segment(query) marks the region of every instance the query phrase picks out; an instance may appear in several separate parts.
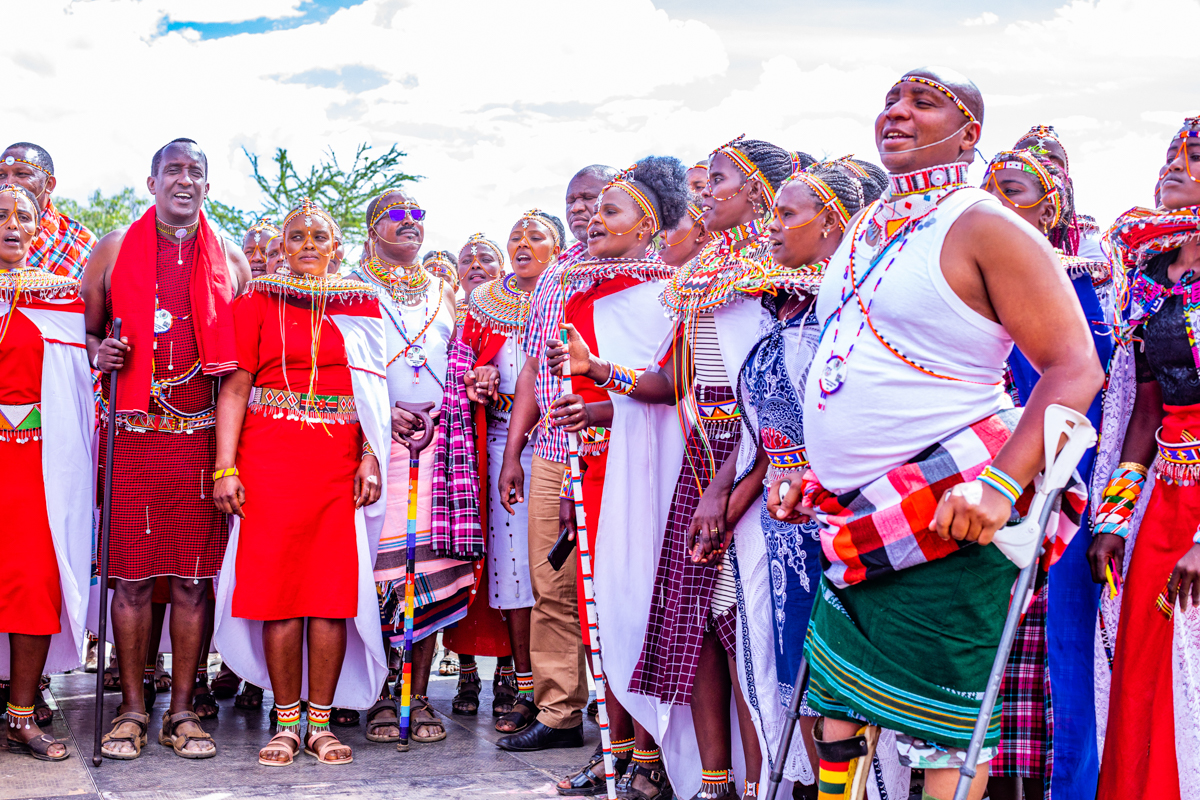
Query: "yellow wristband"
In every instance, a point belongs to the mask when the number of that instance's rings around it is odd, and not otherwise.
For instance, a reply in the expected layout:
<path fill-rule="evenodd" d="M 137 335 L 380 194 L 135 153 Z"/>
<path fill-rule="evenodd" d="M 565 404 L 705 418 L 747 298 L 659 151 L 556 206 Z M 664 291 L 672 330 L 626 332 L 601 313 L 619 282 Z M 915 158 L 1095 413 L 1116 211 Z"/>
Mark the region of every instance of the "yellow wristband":
<path fill-rule="evenodd" d="M 212 476 L 212 480 L 215 482 L 220 479 L 226 477 L 237 476 L 240 474 L 236 466 L 225 469 L 215 471 Z"/>

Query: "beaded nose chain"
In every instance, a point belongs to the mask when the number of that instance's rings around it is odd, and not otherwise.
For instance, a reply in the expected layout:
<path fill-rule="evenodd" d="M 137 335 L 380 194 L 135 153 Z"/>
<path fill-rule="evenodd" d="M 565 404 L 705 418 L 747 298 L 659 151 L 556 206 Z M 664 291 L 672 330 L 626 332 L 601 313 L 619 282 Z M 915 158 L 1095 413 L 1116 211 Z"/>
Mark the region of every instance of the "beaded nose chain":
<path fill-rule="evenodd" d="M 324 247 L 318 245 L 313 238 L 312 224 L 314 215 L 320 215 L 329 225 L 332 233 L 338 229 L 330 215 L 306 197 L 297 209 L 293 210 L 283 222 L 282 230 L 286 231 L 290 223 L 299 216 L 303 214 L 305 227 L 305 239 L 295 250 L 288 250 L 286 237 L 281 244 L 283 250 L 288 259 L 298 255 L 311 244 L 313 249 L 322 256 L 331 256 L 336 250 L 333 235 Z"/>
<path fill-rule="evenodd" d="M 23 193 L 21 189 L 11 183 L 0 187 L 0 193 L 11 194 L 14 199 L 14 205 L 12 210 L 0 218 L 0 226 L 6 225 L 10 221 L 14 222 L 18 229 L 29 233 L 31 236 L 36 234 L 38 226 L 36 214 L 33 222 L 27 227 L 20 219 L 18 212 L 18 198 L 29 200 L 29 197 Z"/>
<path fill-rule="evenodd" d="M 692 219 L 692 223 L 687 232 L 677 239 L 673 240 L 665 237 L 664 244 L 665 247 L 673 247 L 681 244 L 691 237 L 693 231 L 698 227 L 702 227 L 702 210 L 697 204 L 693 203 L 688 205 L 687 212 L 688 216 Z"/>
<path fill-rule="evenodd" d="M 1184 172 L 1191 181 L 1200 183 L 1200 178 L 1195 177 L 1191 172 L 1190 167 L 1190 162 L 1188 154 L 1188 139 L 1200 139 L 1200 130 L 1192 129 L 1180 131 L 1177 137 L 1180 141 L 1180 149 L 1176 156 L 1177 159 L 1182 157 L 1184 165 Z M 1185 124 L 1200 124 L 1200 118 L 1191 118 L 1185 120 Z"/>
<path fill-rule="evenodd" d="M 996 194 L 1015 209 L 1027 209 L 1035 207 L 1048 198 L 1051 200 L 1055 215 L 1049 226 L 1053 230 L 1061 220 L 1062 208 L 1061 192 L 1048 171 L 1034 158 L 1021 151 L 1005 151 L 996 155 L 989 164 L 986 178 L 983 186 L 985 190 L 990 186 L 995 186 Z M 1018 170 L 1035 175 L 1043 189 L 1043 194 L 1031 203 L 1023 205 L 1008 197 L 999 186 L 998 172 L 1007 169 Z"/>
<path fill-rule="evenodd" d="M 463 254 L 469 252 L 469 258 L 465 263 L 465 270 L 460 271 L 468 271 L 472 268 L 477 267 L 486 271 L 486 267 L 479 258 L 479 247 L 484 247 L 492 251 L 495 256 L 498 270 L 502 271 L 505 263 L 504 256 L 499 247 L 488 239 L 481 233 L 475 233 L 468 238 L 467 243 L 460 251 L 460 263 L 462 263 Z"/>
<path fill-rule="evenodd" d="M 418 204 L 410 200 L 403 199 L 392 203 L 378 210 L 369 227 L 375 232 L 377 238 L 385 243 L 396 245 L 408 243 L 399 241 L 392 241 L 384 238 L 374 226 L 393 208 L 405 208 L 405 214 L 401 221 L 406 221 L 410 219 L 414 222 L 421 221 L 409 213 L 409 209 L 423 211 Z M 403 225 L 401 229 L 411 227 L 413 231 L 418 231 L 415 224 L 411 226 Z M 425 219 L 422 214 L 421 220 Z"/>
<path fill-rule="evenodd" d="M 788 226 L 782 226 L 782 230 L 792 230 L 806 226 L 822 215 L 824 209 L 832 207 L 837 217 L 840 230 L 844 230 L 851 217 L 841 200 L 825 181 L 814 175 L 807 172 L 798 172 L 789 177 L 780 188 L 794 182 L 803 183 L 811 189 L 821 203 L 814 215 L 808 220 L 800 224 Z"/>

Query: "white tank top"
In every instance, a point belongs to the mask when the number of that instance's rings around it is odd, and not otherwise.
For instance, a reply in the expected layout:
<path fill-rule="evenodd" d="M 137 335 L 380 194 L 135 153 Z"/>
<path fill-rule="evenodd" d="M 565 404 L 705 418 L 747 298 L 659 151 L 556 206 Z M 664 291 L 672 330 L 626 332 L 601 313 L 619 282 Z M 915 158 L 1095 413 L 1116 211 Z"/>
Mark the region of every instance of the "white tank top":
<path fill-rule="evenodd" d="M 804 402 L 805 438 L 811 465 L 824 487 L 838 493 L 861 488 L 950 434 L 1002 409 L 1002 377 L 1012 341 L 1003 327 L 972 310 L 952 289 L 942 273 L 940 258 L 945 236 L 959 216 L 974 204 L 999 201 L 981 189 L 963 188 L 944 199 L 938 209 L 918 226 L 883 277 L 870 308 L 870 320 L 881 335 L 910 360 L 938 374 L 963 379 L 949 380 L 925 374 L 894 355 L 866 326 L 854 339 L 863 317 L 845 276 L 852 237 L 846 236 L 827 267 L 817 299 L 817 315 L 824 329 L 806 386 Z M 853 341 L 844 384 L 824 400 L 824 410 L 819 410 L 822 372 L 831 355 L 844 356 Z M 855 257 L 855 272 L 860 282 L 875 250 L 860 240 Z M 859 290 L 866 305 L 880 273 L 893 256 L 889 251 Z M 840 322 L 829 319 L 837 310 L 843 292 L 852 297 L 843 308 Z M 860 238 L 869 226 L 859 226 Z"/>
<path fill-rule="evenodd" d="M 431 282 L 423 304 L 413 307 L 398 305 L 386 290 L 378 290 L 384 323 L 387 333 L 387 378 L 390 402 L 418 403 L 433 402 L 432 414 L 438 412 L 442 405 L 447 368 L 447 354 L 448 344 L 455 325 L 454 313 L 446 308 L 440 288 L 442 284 L 435 278 Z M 427 360 L 425 365 L 416 370 L 408 364 L 403 354 L 410 341 L 423 349 Z M 423 335 L 419 335 L 431 315 L 436 315 Z"/>

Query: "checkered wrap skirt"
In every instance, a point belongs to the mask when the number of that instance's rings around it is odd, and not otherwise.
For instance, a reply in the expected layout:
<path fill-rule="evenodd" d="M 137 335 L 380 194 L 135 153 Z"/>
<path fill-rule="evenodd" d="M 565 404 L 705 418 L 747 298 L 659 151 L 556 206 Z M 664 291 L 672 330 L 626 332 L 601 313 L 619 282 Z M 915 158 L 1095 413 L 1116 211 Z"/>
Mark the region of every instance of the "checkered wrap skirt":
<path fill-rule="evenodd" d="M 656 582 L 643 649 L 631 679 L 630 691 L 659 698 L 664 703 L 690 705 L 703 637 L 707 631 L 717 633 L 726 649 L 732 652 L 736 630 L 736 605 L 715 620 L 709 611 L 718 573 L 716 565 L 695 565 L 689 556 L 687 539 L 688 529 L 702 493 L 712 479 L 694 433 L 689 439 L 672 499 L 656 575 Z M 740 422 L 703 423 L 717 468 L 737 453 Z M 706 400 L 715 402 L 734 398 L 731 387 L 703 387 Z"/>
<path fill-rule="evenodd" d="M 1031 604 L 1020 626 L 1006 667 L 1001 691 L 1002 703 L 1000 753 L 991 763 L 992 775 L 1012 777 L 1049 778 L 1051 770 L 1051 748 L 1053 724 L 1047 656 L 1046 621 L 1048 602 L 1047 589 L 1045 585 Z"/>

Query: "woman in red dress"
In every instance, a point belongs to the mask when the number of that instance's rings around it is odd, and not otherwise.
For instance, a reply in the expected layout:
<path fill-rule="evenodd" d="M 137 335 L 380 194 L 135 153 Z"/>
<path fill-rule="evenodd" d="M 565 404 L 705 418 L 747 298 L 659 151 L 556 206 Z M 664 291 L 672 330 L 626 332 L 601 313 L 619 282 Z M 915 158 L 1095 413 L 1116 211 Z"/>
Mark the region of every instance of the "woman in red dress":
<path fill-rule="evenodd" d="M 11 753 L 26 753 L 39 760 L 60 761 L 68 757 L 66 748 L 32 724 L 40 674 L 68 670 L 81 664 L 91 537 L 91 384 L 84 341 L 83 304 L 78 295 L 79 281 L 25 265 L 28 252 L 38 228 L 40 207 L 27 189 L 7 184 L 0 187 L 0 480 L 9 499 L 0 541 L 0 564 L 5 565 L 0 591 L 0 645 L 0 678 L 9 679 L 7 746 Z"/>
<path fill-rule="evenodd" d="M 376 618 L 368 557 L 371 524 L 363 511 L 380 499 L 383 485 L 377 449 L 389 445 L 379 418 L 386 418 L 382 324 L 374 292 L 366 285 L 327 275 L 328 264 L 340 245 L 336 228 L 325 211 L 307 201 L 289 215 L 282 228 L 283 254 L 290 272 L 259 276 L 234 306 L 239 368 L 223 382 L 217 406 L 217 450 L 214 495 L 218 508 L 236 517 L 219 583 L 216 642 L 235 672 L 260 685 L 264 653 L 265 670 L 277 704 L 278 732 L 260 752 L 259 763 L 271 766 L 289 765 L 302 746 L 298 732 L 301 697 L 308 697 L 308 725 L 303 748 L 324 764 L 349 764 L 353 753 L 328 730 L 336 689 L 340 706 L 354 707 L 354 687 L 371 683 L 371 662 L 387 671 L 377 627 L 366 642 L 357 628 L 349 635 L 346 619 Z M 247 639 L 244 621 L 261 621 L 261 647 Z M 309 464 L 318 470 L 307 480 L 291 480 L 288 469 Z M 368 706 L 376 687 L 369 687 L 358 701 Z M 345 661 L 347 693 L 338 686 Z"/>

